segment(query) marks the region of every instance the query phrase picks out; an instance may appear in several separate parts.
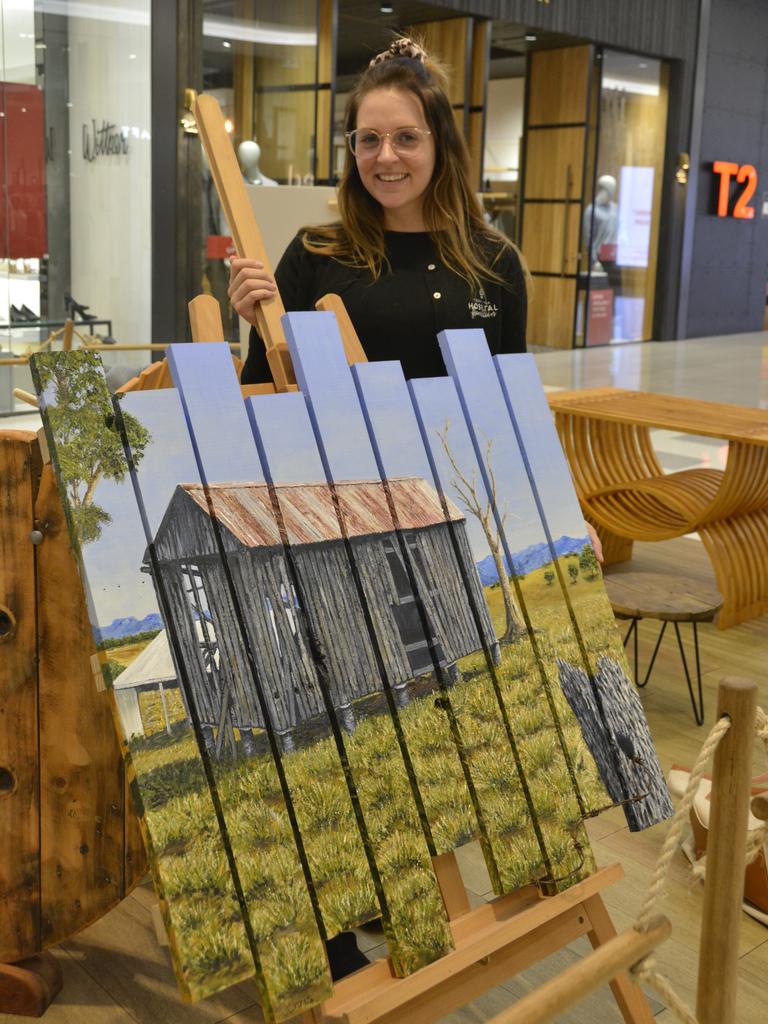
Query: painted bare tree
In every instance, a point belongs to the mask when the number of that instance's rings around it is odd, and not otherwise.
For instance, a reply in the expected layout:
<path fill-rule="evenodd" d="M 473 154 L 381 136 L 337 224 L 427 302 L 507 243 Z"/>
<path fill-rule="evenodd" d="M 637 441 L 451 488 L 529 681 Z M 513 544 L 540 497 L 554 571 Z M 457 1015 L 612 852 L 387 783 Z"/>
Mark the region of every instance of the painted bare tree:
<path fill-rule="evenodd" d="M 505 617 L 505 627 L 503 635 L 499 639 L 501 643 L 515 641 L 525 630 L 520 610 L 512 590 L 505 566 L 502 546 L 494 514 L 494 507 L 498 511 L 501 527 L 505 526 L 510 512 L 506 504 L 503 510 L 498 508 L 496 481 L 491 459 L 492 439 L 487 439 L 484 456 L 485 466 L 490 487 L 490 496 L 483 485 L 478 486 L 477 469 L 473 470 L 471 479 L 463 472 L 448 442 L 449 421 L 443 429 L 437 433 L 455 476 L 451 479 L 450 484 L 467 512 L 478 520 L 484 532 L 494 563 L 502 595 Z"/>

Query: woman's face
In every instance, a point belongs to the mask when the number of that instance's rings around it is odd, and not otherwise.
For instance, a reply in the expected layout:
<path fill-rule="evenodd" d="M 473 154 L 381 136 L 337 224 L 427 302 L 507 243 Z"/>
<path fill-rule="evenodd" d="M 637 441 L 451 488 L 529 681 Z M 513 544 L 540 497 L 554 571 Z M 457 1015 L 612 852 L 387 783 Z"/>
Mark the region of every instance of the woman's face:
<path fill-rule="evenodd" d="M 396 230 L 424 230 L 422 214 L 423 197 L 433 176 L 435 164 L 435 140 L 431 134 L 418 135 L 419 143 L 414 151 L 396 152 L 392 144 L 392 137 L 384 135 L 405 127 L 428 129 L 420 99 L 409 91 L 392 88 L 379 88 L 367 93 L 358 107 L 356 129 L 373 129 L 383 138 L 379 151 L 370 155 L 358 151 L 355 157 L 361 181 L 368 192 L 383 207 L 385 228 Z"/>

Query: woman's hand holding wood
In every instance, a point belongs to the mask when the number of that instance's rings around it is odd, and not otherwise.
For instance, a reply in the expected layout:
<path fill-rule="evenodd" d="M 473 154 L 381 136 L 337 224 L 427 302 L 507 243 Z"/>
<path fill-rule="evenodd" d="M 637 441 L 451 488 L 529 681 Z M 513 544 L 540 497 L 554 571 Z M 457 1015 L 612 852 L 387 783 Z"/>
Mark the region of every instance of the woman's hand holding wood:
<path fill-rule="evenodd" d="M 274 279 L 261 262 L 252 259 L 234 258 L 231 262 L 228 294 L 233 307 L 239 315 L 252 324 L 256 323 L 255 312 L 258 303 L 275 295 L 277 291 Z"/>

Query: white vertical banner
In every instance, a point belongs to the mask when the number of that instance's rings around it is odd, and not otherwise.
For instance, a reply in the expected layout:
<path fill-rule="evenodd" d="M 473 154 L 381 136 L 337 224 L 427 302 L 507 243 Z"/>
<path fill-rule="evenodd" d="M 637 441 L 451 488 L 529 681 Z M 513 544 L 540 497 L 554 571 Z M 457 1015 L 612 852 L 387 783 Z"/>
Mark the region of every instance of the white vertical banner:
<path fill-rule="evenodd" d="M 618 233 L 616 262 L 618 266 L 646 268 L 648 264 L 652 215 L 654 176 L 654 167 L 622 166 L 620 170 L 618 209 Z"/>

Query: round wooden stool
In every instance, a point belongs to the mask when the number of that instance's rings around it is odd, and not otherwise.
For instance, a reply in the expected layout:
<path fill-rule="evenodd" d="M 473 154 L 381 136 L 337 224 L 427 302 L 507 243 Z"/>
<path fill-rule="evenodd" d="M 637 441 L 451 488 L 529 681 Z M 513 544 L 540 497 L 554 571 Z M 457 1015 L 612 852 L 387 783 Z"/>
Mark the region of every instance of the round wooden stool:
<path fill-rule="evenodd" d="M 634 635 L 634 671 L 636 685 L 641 688 L 647 686 L 667 624 L 673 622 L 696 723 L 703 724 L 704 712 L 697 624 L 701 622 L 712 622 L 723 603 L 723 598 L 715 588 L 680 575 L 648 572 L 630 572 L 607 575 L 604 580 L 614 614 L 618 619 L 630 619 L 631 623 L 624 639 L 624 647 Z M 656 619 L 663 623 L 644 679 L 640 683 L 638 668 L 638 622 L 642 619 Z M 695 694 L 679 628 L 681 622 L 692 623 L 695 653 L 697 694 Z"/>

